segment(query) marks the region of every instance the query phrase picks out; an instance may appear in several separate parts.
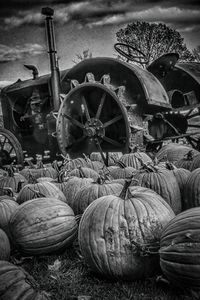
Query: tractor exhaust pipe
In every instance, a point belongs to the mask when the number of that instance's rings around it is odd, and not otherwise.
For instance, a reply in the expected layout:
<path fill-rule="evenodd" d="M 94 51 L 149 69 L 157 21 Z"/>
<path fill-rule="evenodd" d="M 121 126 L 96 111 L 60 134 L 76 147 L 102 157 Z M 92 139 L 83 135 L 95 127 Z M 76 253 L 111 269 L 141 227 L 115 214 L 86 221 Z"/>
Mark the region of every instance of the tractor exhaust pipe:
<path fill-rule="evenodd" d="M 47 39 L 49 58 L 50 58 L 51 78 L 51 90 L 53 102 L 54 109 L 52 110 L 57 112 L 59 110 L 60 102 L 60 95 L 59 97 L 60 91 L 60 76 L 58 64 L 56 47 L 55 44 L 55 40 L 54 29 L 53 20 L 54 10 L 48 7 L 42 8 L 41 12 L 45 17 L 46 15 L 45 23 Z"/>

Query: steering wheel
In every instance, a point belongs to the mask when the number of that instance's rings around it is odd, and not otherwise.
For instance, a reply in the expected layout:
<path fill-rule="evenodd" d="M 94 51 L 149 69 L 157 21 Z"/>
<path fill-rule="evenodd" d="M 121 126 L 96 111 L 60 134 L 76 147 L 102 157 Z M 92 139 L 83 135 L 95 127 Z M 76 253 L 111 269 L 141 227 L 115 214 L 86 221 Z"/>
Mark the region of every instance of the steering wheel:
<path fill-rule="evenodd" d="M 149 62 L 146 59 L 145 54 L 143 52 L 136 48 L 130 45 L 123 43 L 115 43 L 114 46 L 115 50 L 120 54 L 129 60 L 133 61 L 137 63 L 143 64 L 147 64 Z M 120 49 L 122 48 L 126 48 L 124 50 Z M 137 54 L 136 56 L 134 53 L 135 51 Z M 131 53 L 132 51 L 133 53 L 133 54 Z"/>

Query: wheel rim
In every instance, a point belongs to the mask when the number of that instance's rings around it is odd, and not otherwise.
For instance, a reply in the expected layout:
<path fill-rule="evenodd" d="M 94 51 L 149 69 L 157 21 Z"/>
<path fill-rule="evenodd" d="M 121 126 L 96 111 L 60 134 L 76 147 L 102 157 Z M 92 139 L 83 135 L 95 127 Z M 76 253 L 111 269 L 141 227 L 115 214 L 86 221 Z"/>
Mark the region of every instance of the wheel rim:
<path fill-rule="evenodd" d="M 1 166 L 13 163 L 23 165 L 23 152 L 21 146 L 19 142 L 13 134 L 9 131 L 3 128 L 1 128 L 0 131 L 0 164 Z"/>
<path fill-rule="evenodd" d="M 127 114 L 125 109 L 114 92 L 102 84 L 94 82 L 86 83 L 80 84 L 69 93 L 61 105 L 58 115 L 57 124 L 57 135 L 58 143 L 61 151 L 65 156 L 67 153 L 72 157 L 76 157 L 82 154 L 82 153 L 89 154 L 96 151 L 105 152 L 127 152 L 129 144 L 129 127 Z"/>

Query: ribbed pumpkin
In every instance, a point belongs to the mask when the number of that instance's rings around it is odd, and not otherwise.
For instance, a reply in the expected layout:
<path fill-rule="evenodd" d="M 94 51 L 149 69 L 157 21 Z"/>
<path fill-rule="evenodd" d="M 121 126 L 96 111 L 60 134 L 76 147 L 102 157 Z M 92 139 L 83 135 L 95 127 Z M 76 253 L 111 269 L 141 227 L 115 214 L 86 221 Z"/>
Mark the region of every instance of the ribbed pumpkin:
<path fill-rule="evenodd" d="M 136 172 L 138 171 L 135 168 L 131 167 L 127 167 L 126 164 L 120 161 L 115 164 L 117 164 L 117 168 L 110 168 L 109 171 L 110 175 L 114 178 L 112 179 L 118 179 L 123 178 L 121 179 L 129 178 Z"/>
<path fill-rule="evenodd" d="M 165 164 L 165 168 L 168 170 L 172 171 L 172 172 L 174 175 L 178 183 L 180 189 L 181 195 L 181 196 L 183 195 L 183 191 L 185 187 L 188 177 L 191 173 L 189 170 L 182 168 L 178 168 L 174 165 L 172 163 L 166 162 Z"/>
<path fill-rule="evenodd" d="M 6 197 L 1 196 L 0 201 L 0 228 L 4 230 L 9 237 L 9 223 L 12 213 L 17 209 L 19 205 L 14 200 L 10 199 L 5 196 Z"/>
<path fill-rule="evenodd" d="M 75 177 L 71 177 L 67 178 L 65 182 L 64 181 L 65 191 L 62 192 L 65 194 L 65 195 L 67 202 L 71 207 L 74 200 L 76 194 L 83 186 L 87 185 L 87 186 L 91 184 L 94 180 L 91 178 L 81 178 L 74 176 Z"/>
<path fill-rule="evenodd" d="M 164 226 L 174 217 L 174 213 L 167 203 L 156 193 L 148 189 L 141 187 L 132 187 L 128 189 L 125 185 L 120 196 L 109 195 L 99 198 L 91 203 L 86 209 L 82 216 L 79 226 L 78 238 L 81 252 L 87 264 L 91 267 L 94 272 L 108 277 L 126 280 L 135 280 L 148 277 L 154 275 L 159 268 L 158 242 Z"/>
<path fill-rule="evenodd" d="M 18 267 L 13 264 L 9 262 L 5 261 L 1 260 L 3 261 L 0 261 L 0 294 L 1 300 L 50 300 L 50 298 L 46 293 L 39 290 L 39 287 L 35 280 L 26 271 L 20 267 Z"/>
<path fill-rule="evenodd" d="M 151 189 L 158 193 L 172 208 L 175 213 L 176 214 L 181 212 L 181 195 L 179 186 L 177 181 L 173 173 L 168 170 L 151 165 L 143 165 L 143 166 L 134 176 L 133 186 L 134 185 L 140 185 Z"/>
<path fill-rule="evenodd" d="M 53 197 L 56 199 L 58 199 L 64 202 L 66 202 L 66 198 L 62 191 L 52 183 L 48 182 L 49 181 L 46 181 L 42 182 L 30 183 L 23 187 L 19 193 L 17 197 L 17 203 L 21 204 L 22 203 L 29 200 L 40 197 Z"/>
<path fill-rule="evenodd" d="M 96 181 L 99 176 L 99 174 L 94 170 L 90 168 L 86 167 L 79 167 L 71 171 L 66 175 L 70 177 L 74 177 L 73 176 L 84 178 L 83 177 L 87 178 L 91 178 Z"/>
<path fill-rule="evenodd" d="M 187 181 L 184 188 L 183 195 L 183 210 L 188 209 L 193 207 L 200 206 L 200 167 L 192 172 L 191 173 L 188 177 Z"/>
<path fill-rule="evenodd" d="M 10 243 L 8 238 L 5 232 L 1 229 L 0 230 L 0 261 L 3 260 L 9 260 L 10 256 Z M 0 295 L 1 297 L 1 293 Z"/>
<path fill-rule="evenodd" d="M 200 290 L 200 207 L 196 207 L 185 211 L 176 216 L 173 220 L 171 220 L 165 228 L 162 233 L 160 245 L 160 262 L 161 268 L 165 276 L 174 284 L 185 288 L 196 289 Z"/>
<path fill-rule="evenodd" d="M 188 170 L 192 170 L 193 166 L 192 168 L 195 159 L 198 154 L 194 155 L 194 150 L 189 150 L 182 158 L 175 162 L 176 167 L 181 168 L 187 169 Z M 200 163 L 200 158 L 199 161 Z"/>
<path fill-rule="evenodd" d="M 68 156 L 64 162 L 62 169 L 64 171 L 71 171 L 79 167 L 88 167 L 88 162 L 84 159 L 86 158 L 80 158 L 70 159 Z"/>
<path fill-rule="evenodd" d="M 137 151 L 138 152 L 136 152 L 125 154 L 121 157 L 119 161 L 123 163 L 127 166 L 132 167 L 136 169 L 139 169 L 142 165 L 144 163 L 151 163 L 152 161 L 152 160 L 146 153 Z"/>
<path fill-rule="evenodd" d="M 92 182 L 89 186 L 85 185 L 77 192 L 73 202 L 72 201 L 71 206 L 75 214 L 82 214 L 88 205 L 95 200 L 100 197 L 107 195 L 118 195 L 121 193 L 123 186 L 119 183 L 112 182 L 106 181 L 102 178 L 100 177 L 95 181 L 97 182 Z"/>
<path fill-rule="evenodd" d="M 54 198 L 37 198 L 26 202 L 19 206 L 12 216 L 9 225 L 12 238 L 16 246 L 22 253 L 32 255 L 53 253 L 54 252 L 69 246 L 75 238 L 77 231 L 77 223 L 72 209 L 66 203 Z"/>
<path fill-rule="evenodd" d="M 184 158 L 187 153 L 192 150 L 194 153 L 194 155 L 198 154 L 199 152 L 196 150 L 188 146 L 175 143 L 169 143 L 161 148 L 156 155 L 157 159 L 160 161 L 164 160 L 168 160 L 170 162 L 175 162 L 179 160 Z"/>
<path fill-rule="evenodd" d="M 36 179 L 42 177 L 50 177 L 56 179 L 58 175 L 57 171 L 50 165 L 46 166 L 39 160 L 36 165 L 35 165 L 30 162 L 28 163 L 30 164 L 29 167 L 27 167 L 21 170 L 20 173 L 21 174 L 27 179 L 30 184 L 32 182 L 32 178 Z"/>
<path fill-rule="evenodd" d="M 8 175 L 1 177 L 0 178 L 0 195 L 4 195 L 4 193 L 3 189 L 6 188 L 11 188 L 14 193 L 19 192 L 18 188 L 20 188 L 28 183 L 24 176 L 19 173 L 15 173 L 11 167 L 9 170 L 8 168 Z M 19 184 L 20 182 L 20 186 Z"/>

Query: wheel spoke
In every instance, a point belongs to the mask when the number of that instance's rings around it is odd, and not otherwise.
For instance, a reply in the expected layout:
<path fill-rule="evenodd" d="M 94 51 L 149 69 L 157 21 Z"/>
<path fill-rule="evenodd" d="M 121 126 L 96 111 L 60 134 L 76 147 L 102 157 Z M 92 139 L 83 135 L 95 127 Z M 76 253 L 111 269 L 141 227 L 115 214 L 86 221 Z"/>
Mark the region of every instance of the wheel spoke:
<path fill-rule="evenodd" d="M 103 128 L 105 128 L 117 122 L 123 118 L 123 116 L 121 115 L 118 116 L 108 121 L 103 124 Z"/>
<path fill-rule="evenodd" d="M 187 120 L 200 115 L 198 111 L 197 113 L 196 113 L 192 115 L 187 116 Z"/>
<path fill-rule="evenodd" d="M 63 117 L 67 118 L 70 122 L 71 120 L 71 123 L 82 129 L 84 129 L 84 125 L 75 119 L 70 116 L 66 114 L 63 114 Z"/>
<path fill-rule="evenodd" d="M 2 142 L 0 138 L 1 151 L 3 149 L 4 149 L 5 144 L 7 139 L 8 138 L 4 137 L 4 141 Z"/>
<path fill-rule="evenodd" d="M 11 148 L 8 153 L 8 154 L 12 154 L 11 153 L 14 148 L 12 145 Z"/>
<path fill-rule="evenodd" d="M 99 106 L 95 117 L 97 119 L 99 119 L 100 116 L 102 111 L 102 108 L 104 104 L 106 96 L 106 93 L 104 93 L 101 98 Z"/>
<path fill-rule="evenodd" d="M 197 141 L 194 139 L 188 136 L 187 138 L 186 136 L 186 138 L 190 144 L 191 144 L 193 148 L 196 148 L 196 145 L 198 141 Z"/>
<path fill-rule="evenodd" d="M 78 139 L 73 143 L 69 145 L 66 147 L 64 148 L 67 150 L 71 148 L 79 143 L 83 141 L 88 137 L 86 136 L 82 136 L 82 137 Z"/>
<path fill-rule="evenodd" d="M 196 128 L 200 128 L 200 125 L 196 124 L 188 124 L 188 127 Z"/>
<path fill-rule="evenodd" d="M 85 97 L 83 96 L 82 95 L 82 100 L 85 110 L 86 117 L 87 121 L 90 121 L 91 117 L 90 119 L 90 116 L 88 108 Z"/>
<path fill-rule="evenodd" d="M 108 137 L 104 136 L 103 138 L 102 136 L 102 139 L 110 144 L 111 144 L 117 147 L 122 147 L 123 145 L 116 141 Z"/>
<path fill-rule="evenodd" d="M 99 141 L 97 137 L 94 141 L 95 143 L 95 145 L 97 149 L 100 153 L 105 165 L 107 166 L 107 160 L 103 153 L 103 150 L 102 149 Z"/>

